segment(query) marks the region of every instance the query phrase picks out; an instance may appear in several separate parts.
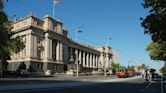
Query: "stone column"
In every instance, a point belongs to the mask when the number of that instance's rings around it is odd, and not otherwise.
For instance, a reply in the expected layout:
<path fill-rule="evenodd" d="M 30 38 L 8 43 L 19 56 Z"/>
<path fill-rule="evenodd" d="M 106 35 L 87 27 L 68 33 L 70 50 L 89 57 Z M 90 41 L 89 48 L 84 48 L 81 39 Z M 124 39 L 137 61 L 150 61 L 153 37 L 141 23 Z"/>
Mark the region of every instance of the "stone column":
<path fill-rule="evenodd" d="M 15 53 L 11 54 L 13 55 L 13 59 L 15 59 Z"/>
<path fill-rule="evenodd" d="M 95 63 L 95 55 L 93 55 L 93 67 L 94 69 L 96 64 Z"/>
<path fill-rule="evenodd" d="M 68 52 L 68 48 L 67 44 L 62 45 L 64 46 L 64 62 L 67 63 L 69 58 Z"/>
<path fill-rule="evenodd" d="M 23 56 L 23 50 L 21 50 L 20 53 L 20 57 L 22 60 Z"/>
<path fill-rule="evenodd" d="M 50 46 L 49 53 L 49 58 L 52 59 L 52 39 L 49 39 Z"/>
<path fill-rule="evenodd" d="M 89 53 L 87 51 L 86 62 L 86 67 L 89 67 Z"/>
<path fill-rule="evenodd" d="M 27 35 L 26 38 L 26 42 L 25 46 L 26 50 L 25 49 L 26 53 L 26 58 L 29 57 L 29 53 L 30 54 L 29 52 L 30 48 L 29 50 L 30 46 L 29 43 L 30 45 L 29 41 L 30 42 L 29 36 L 30 38 L 30 35 Z M 14 57 L 15 59 L 15 55 L 14 53 Z"/>
<path fill-rule="evenodd" d="M 68 54 L 69 52 L 68 56 L 68 60 L 71 61 L 71 57 L 73 57 L 72 52 L 72 47 L 69 47 Z"/>
<path fill-rule="evenodd" d="M 16 53 L 13 53 L 13 57 L 15 60 L 16 56 Z"/>
<path fill-rule="evenodd" d="M 43 63 L 43 69 L 45 72 L 48 68 L 48 63 Z"/>
<path fill-rule="evenodd" d="M 96 54 L 96 60 L 95 58 L 96 64 L 96 68 L 98 68 L 98 64 L 99 64 L 98 60 L 98 56 Z"/>
<path fill-rule="evenodd" d="M 44 51 L 41 51 L 41 58 L 44 59 L 45 53 Z M 46 45 L 45 44 L 44 40 L 42 40 L 42 46 Z"/>
<path fill-rule="evenodd" d="M 75 64 L 77 64 L 78 58 L 78 51 L 79 50 L 75 49 Z"/>
<path fill-rule="evenodd" d="M 49 34 L 47 32 L 45 35 L 45 59 L 48 60 L 49 58 L 50 45 Z"/>
<path fill-rule="evenodd" d="M 21 52 L 22 58 L 25 58 L 25 48 L 24 48 L 21 50 L 22 54 Z M 26 36 L 22 37 L 23 42 L 25 42 L 25 37 Z"/>
<path fill-rule="evenodd" d="M 34 46 L 33 48 L 34 43 L 33 40 L 34 42 L 33 38 L 34 39 L 32 34 L 30 34 L 29 39 L 29 58 L 34 56 L 34 52 L 33 54 L 34 50 Z"/>
<path fill-rule="evenodd" d="M 104 54 L 102 52 L 100 57 L 101 65 L 102 69 L 103 68 L 105 63 L 104 62 Z"/>
<path fill-rule="evenodd" d="M 60 45 L 59 41 L 57 41 L 56 52 L 56 59 L 58 63 L 60 59 L 59 55 L 60 57 Z"/>
<path fill-rule="evenodd" d="M 15 58 L 14 57 L 14 54 L 13 53 L 10 55 L 11 59 Z"/>
<path fill-rule="evenodd" d="M 82 64 L 82 59 L 81 61 L 82 58 L 81 51 L 79 51 L 79 64 Z"/>
<path fill-rule="evenodd" d="M 23 40 L 25 43 L 25 48 L 21 51 L 23 51 L 23 58 L 26 58 L 26 53 L 25 55 L 26 51 L 26 41 L 27 43 L 26 39 L 26 35 L 25 37 L 24 35 Z"/>
<path fill-rule="evenodd" d="M 72 54 L 73 49 L 74 48 L 70 47 L 70 59 L 72 55 L 73 57 L 73 52 Z"/>
<path fill-rule="evenodd" d="M 33 43 L 34 41 L 33 48 L 34 48 L 33 53 L 34 53 L 33 57 L 37 58 L 37 36 L 33 36 Z"/>
<path fill-rule="evenodd" d="M 107 69 L 109 66 L 109 56 L 110 55 L 106 54 L 106 60 L 105 58 L 106 62 L 106 65 L 105 65 Z"/>
<path fill-rule="evenodd" d="M 86 66 L 85 61 L 85 52 L 83 52 L 83 67 L 85 67 Z"/>
<path fill-rule="evenodd" d="M 60 43 L 60 61 L 63 62 L 63 45 L 64 44 Z"/>
<path fill-rule="evenodd" d="M 90 54 L 90 68 L 92 68 L 92 54 Z"/>

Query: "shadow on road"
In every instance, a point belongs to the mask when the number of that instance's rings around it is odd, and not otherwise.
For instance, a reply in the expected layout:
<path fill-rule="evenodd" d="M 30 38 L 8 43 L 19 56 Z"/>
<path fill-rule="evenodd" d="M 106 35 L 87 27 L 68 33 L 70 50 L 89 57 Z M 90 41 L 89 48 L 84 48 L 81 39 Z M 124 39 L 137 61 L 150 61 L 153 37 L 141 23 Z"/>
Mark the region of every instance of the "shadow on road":
<path fill-rule="evenodd" d="M 4 92 L 21 93 L 30 93 L 28 92 L 35 93 L 160 93 L 160 84 L 159 82 L 149 83 L 143 83 L 139 80 L 141 79 L 136 79 L 127 81 L 113 82 L 107 82 L 101 83 L 84 81 L 66 80 L 42 80 L 42 77 L 41 79 L 19 80 L 12 80 L 8 81 L 0 80 L 0 85 L 6 86 L 9 90 L 3 91 L 5 90 L 1 90 L 0 92 L 6 93 Z M 23 85 L 21 84 L 25 85 L 19 88 L 21 89 L 14 90 L 10 89 L 12 90 L 9 89 L 11 86 L 12 89 L 12 85 L 15 86 L 19 87 L 19 85 Z M 33 87 L 33 88 L 34 89 L 27 88 L 29 87 Z M 8 86 L 9 84 L 10 86 L 10 87 Z M 1 86 L 0 89 L 2 88 Z M 25 89 L 23 88 L 26 87 Z M 36 86 L 34 87 L 32 86 Z"/>

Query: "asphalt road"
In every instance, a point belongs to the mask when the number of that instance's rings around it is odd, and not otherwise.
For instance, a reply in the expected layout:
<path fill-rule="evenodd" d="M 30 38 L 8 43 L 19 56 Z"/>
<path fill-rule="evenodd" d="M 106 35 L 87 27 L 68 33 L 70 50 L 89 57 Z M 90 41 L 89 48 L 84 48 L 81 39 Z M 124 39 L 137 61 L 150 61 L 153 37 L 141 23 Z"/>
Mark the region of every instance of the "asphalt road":
<path fill-rule="evenodd" d="M 131 80 L 127 81 L 119 82 L 103 83 L 91 85 L 83 86 L 74 87 L 60 88 L 56 88 L 44 89 L 28 90 L 17 91 L 16 93 L 161 93 L 160 89 L 161 85 L 160 82 L 147 83 L 143 83 L 139 80 L 141 79 L 134 79 L 136 80 Z"/>

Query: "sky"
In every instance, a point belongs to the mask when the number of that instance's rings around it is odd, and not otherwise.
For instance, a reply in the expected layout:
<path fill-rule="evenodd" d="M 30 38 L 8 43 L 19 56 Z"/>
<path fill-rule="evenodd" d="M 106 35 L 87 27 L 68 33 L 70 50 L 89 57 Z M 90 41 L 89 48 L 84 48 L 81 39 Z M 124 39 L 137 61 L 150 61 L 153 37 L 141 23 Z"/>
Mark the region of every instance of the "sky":
<path fill-rule="evenodd" d="M 78 34 L 78 38 L 79 42 L 88 44 L 97 47 L 103 45 L 107 45 L 111 46 L 113 50 L 117 50 L 119 52 L 120 56 L 120 61 L 121 65 L 125 66 L 132 65 L 140 65 L 144 63 L 144 64 L 148 66 L 156 69 L 160 69 L 163 65 L 163 62 L 150 60 L 149 54 L 145 51 L 146 47 L 151 41 L 151 39 L 149 35 L 144 35 L 144 30 L 141 26 L 140 16 L 141 17 L 145 17 L 148 13 L 148 11 L 143 8 L 142 4 L 143 0 L 60 0 L 59 4 L 57 4 L 54 8 L 54 18 L 59 20 L 62 22 L 65 29 L 68 29 L 69 33 L 68 33 L 71 38 L 75 39 L 76 37 L 76 29 L 78 28 L 83 32 Z M 53 15 L 53 0 L 8 0 L 10 1 L 3 0 L 4 2 L 4 9 L 9 18 L 9 19 L 13 19 L 15 14 L 17 19 L 19 19 L 26 16 L 27 14 L 31 12 L 37 17 L 41 19 L 47 14 L 51 16 Z M 110 41 L 109 38 L 113 38 Z"/>

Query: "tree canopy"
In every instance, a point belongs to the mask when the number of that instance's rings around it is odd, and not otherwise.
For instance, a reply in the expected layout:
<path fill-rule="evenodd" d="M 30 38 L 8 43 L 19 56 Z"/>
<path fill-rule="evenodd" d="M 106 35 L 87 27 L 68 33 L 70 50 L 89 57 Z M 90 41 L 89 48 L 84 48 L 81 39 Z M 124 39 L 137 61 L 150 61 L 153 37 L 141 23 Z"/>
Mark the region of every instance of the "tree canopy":
<path fill-rule="evenodd" d="M 147 66 L 144 64 L 142 64 L 140 68 L 145 68 Z"/>
<path fill-rule="evenodd" d="M 147 46 L 146 50 L 149 51 L 150 58 L 153 60 L 161 60 L 166 61 L 166 48 L 165 44 L 158 43 L 154 42 L 152 42 Z"/>
<path fill-rule="evenodd" d="M 166 63 L 160 70 L 161 73 L 166 73 Z"/>
<path fill-rule="evenodd" d="M 1 63 L 6 62 L 7 58 L 8 60 L 11 53 L 17 53 L 22 49 L 24 48 L 24 43 L 19 36 L 14 38 L 11 36 L 14 34 L 16 34 L 11 31 L 12 28 L 11 23 L 13 22 L 8 21 L 8 18 L 3 9 L 3 2 L 4 1 L 0 0 L 0 61 Z M 3 65 L 1 64 L 2 69 L 4 66 L 3 67 L 4 63 Z"/>
<path fill-rule="evenodd" d="M 141 18 L 142 22 L 141 24 L 143 28 L 144 26 L 144 33 L 147 34 L 151 35 L 152 42 L 148 45 L 146 50 L 149 51 L 149 56 L 150 54 L 151 59 L 155 60 L 159 60 L 166 61 L 166 0 L 144 0 L 143 7 L 148 10 L 149 10 L 149 14 L 144 18 Z"/>

